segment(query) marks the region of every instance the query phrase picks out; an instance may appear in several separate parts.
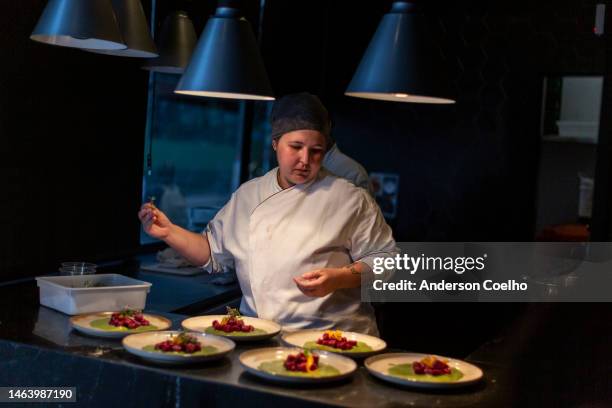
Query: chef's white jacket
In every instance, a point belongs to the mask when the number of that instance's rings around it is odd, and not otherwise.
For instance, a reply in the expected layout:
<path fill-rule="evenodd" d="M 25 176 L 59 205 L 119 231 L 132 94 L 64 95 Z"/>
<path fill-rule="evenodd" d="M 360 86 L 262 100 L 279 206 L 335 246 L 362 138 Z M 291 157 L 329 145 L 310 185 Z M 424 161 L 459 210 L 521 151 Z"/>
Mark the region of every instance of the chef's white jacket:
<path fill-rule="evenodd" d="M 392 256 L 396 249 L 391 229 L 386 223 L 377 204 L 365 190 L 331 174 L 322 168 L 314 181 L 284 189 L 278 185 L 276 168 L 263 176 L 244 183 L 208 225 L 205 231 L 211 250 L 211 259 L 205 267 L 212 272 L 220 272 L 226 267 L 235 268 L 243 296 L 240 310 L 245 315 L 277 321 L 286 329 L 335 328 L 365 333 L 378 334 L 372 306 L 360 301 L 360 289 L 342 289 L 320 298 L 308 297 L 301 292 L 292 279 L 308 271 L 329 267 L 341 267 L 356 261 L 364 262 L 372 268 L 374 256 Z"/>
<path fill-rule="evenodd" d="M 353 159 L 340 151 L 340 150 L 335 143 L 326 153 L 323 160 L 322 165 L 331 173 L 339 177 L 347 179 L 356 186 L 364 188 L 372 194 L 372 187 L 367 172 L 363 166 Z"/>

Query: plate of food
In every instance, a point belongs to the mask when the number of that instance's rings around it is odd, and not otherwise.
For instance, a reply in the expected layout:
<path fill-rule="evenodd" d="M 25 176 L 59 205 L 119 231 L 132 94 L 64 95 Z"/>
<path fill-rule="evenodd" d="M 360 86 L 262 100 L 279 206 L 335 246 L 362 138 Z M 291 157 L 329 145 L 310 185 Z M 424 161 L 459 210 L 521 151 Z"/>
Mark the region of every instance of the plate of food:
<path fill-rule="evenodd" d="M 165 330 L 171 327 L 171 321 L 161 316 L 151 314 L 143 313 L 139 310 L 133 309 L 125 309 L 118 312 L 104 312 L 79 315 L 70 318 L 71 326 L 76 330 L 85 334 L 99 337 L 112 338 L 121 338 L 129 334 L 160 330 Z"/>
<path fill-rule="evenodd" d="M 386 343 L 381 339 L 373 336 L 351 332 L 345 332 L 338 330 L 303 330 L 283 334 L 282 339 L 288 345 L 337 353 L 353 357 L 363 357 L 372 355 L 383 351 L 386 347 Z"/>
<path fill-rule="evenodd" d="M 358 367 L 353 360 L 333 353 L 314 351 L 299 348 L 279 347 L 255 349 L 243 352 L 238 359 L 246 371 L 258 377 L 277 382 L 292 383 L 323 383 L 341 380 L 351 376 Z"/>
<path fill-rule="evenodd" d="M 250 317 L 241 316 L 238 310 L 233 308 L 227 307 L 227 315 L 220 315 L 198 316 L 186 319 L 182 323 L 183 328 L 187 330 L 200 332 L 225 337 L 237 341 L 249 341 L 260 340 L 270 338 L 279 333 L 281 329 L 280 325 L 272 321 Z"/>
<path fill-rule="evenodd" d="M 483 376 L 482 370 L 478 367 L 461 360 L 431 355 L 415 353 L 387 353 L 367 358 L 364 363 L 367 370 L 374 376 L 389 382 L 401 385 L 424 388 L 450 388 L 470 385 L 480 380 Z"/>
<path fill-rule="evenodd" d="M 196 332 L 168 331 L 157 331 L 133 334 L 125 337 L 122 341 L 124 348 L 129 352 L 144 359 L 158 363 L 175 364 L 191 363 L 214 360 L 221 358 L 230 352 L 235 348 L 235 342 L 225 338 Z"/>

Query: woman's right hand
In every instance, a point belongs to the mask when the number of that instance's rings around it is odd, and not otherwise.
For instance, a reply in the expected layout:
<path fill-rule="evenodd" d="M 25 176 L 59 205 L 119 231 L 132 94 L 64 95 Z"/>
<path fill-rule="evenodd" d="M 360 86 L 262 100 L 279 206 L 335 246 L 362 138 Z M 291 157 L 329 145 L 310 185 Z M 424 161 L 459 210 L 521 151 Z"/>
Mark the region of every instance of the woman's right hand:
<path fill-rule="evenodd" d="M 143 226 L 144 231 L 150 236 L 157 239 L 164 240 L 167 238 L 173 225 L 164 213 L 152 204 L 150 203 L 145 203 L 141 208 L 138 214 L 138 216 Z"/>

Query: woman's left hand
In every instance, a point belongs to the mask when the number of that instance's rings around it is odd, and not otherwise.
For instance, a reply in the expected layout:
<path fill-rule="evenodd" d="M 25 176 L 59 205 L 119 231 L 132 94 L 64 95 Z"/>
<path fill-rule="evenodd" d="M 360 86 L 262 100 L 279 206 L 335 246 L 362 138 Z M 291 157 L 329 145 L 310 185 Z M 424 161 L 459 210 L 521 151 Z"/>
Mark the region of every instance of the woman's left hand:
<path fill-rule="evenodd" d="M 321 269 L 315 270 L 304 273 L 300 276 L 292 278 L 298 287 L 306 296 L 313 297 L 322 297 L 331 293 L 339 288 L 339 282 L 340 268 L 325 268 Z"/>

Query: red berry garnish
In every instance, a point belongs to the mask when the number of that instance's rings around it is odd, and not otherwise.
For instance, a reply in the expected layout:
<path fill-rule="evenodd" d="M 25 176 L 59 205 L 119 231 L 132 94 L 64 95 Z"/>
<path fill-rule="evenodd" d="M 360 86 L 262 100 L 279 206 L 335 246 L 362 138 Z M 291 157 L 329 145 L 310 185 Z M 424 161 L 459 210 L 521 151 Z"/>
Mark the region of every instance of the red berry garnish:
<path fill-rule="evenodd" d="M 412 365 L 415 374 L 427 374 L 437 376 L 451 373 L 451 369 L 445 360 L 440 359 L 434 356 L 428 356 L 418 361 L 414 361 Z"/>

